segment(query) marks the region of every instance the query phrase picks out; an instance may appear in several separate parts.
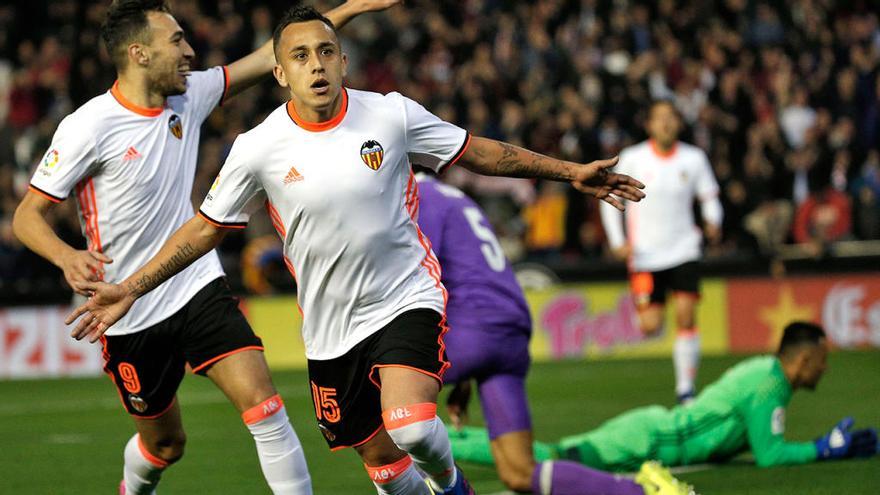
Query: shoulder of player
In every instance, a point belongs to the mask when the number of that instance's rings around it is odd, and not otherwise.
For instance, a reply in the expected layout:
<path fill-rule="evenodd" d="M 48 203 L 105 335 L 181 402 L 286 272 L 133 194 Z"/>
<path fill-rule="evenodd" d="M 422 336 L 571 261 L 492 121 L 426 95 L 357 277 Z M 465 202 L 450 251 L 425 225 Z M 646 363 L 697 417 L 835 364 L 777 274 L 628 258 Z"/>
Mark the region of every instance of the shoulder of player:
<path fill-rule="evenodd" d="M 622 165 L 626 165 L 628 161 L 647 153 L 651 153 L 650 147 L 648 141 L 644 141 L 624 148 L 619 152 L 619 161 Z"/>
<path fill-rule="evenodd" d="M 278 133 L 289 125 L 289 118 L 286 112 L 286 104 L 283 104 L 267 115 L 265 119 L 254 127 L 247 131 L 238 135 L 234 141 L 233 148 L 237 150 L 246 150 L 247 154 L 257 155 L 270 149 L 273 143 L 285 142 L 276 138 Z"/>
<path fill-rule="evenodd" d="M 67 130 L 83 136 L 89 135 L 95 140 L 97 136 L 106 134 L 114 125 L 115 110 L 117 105 L 109 91 L 91 99 L 63 118 L 59 124 L 58 131 L 63 132 Z"/>
<path fill-rule="evenodd" d="M 404 109 L 404 100 L 407 98 L 398 92 L 390 92 L 385 94 L 374 92 L 350 89 L 346 88 L 349 99 L 349 107 L 359 106 L 363 107 L 371 113 L 386 111 L 394 113 L 398 113 Z"/>

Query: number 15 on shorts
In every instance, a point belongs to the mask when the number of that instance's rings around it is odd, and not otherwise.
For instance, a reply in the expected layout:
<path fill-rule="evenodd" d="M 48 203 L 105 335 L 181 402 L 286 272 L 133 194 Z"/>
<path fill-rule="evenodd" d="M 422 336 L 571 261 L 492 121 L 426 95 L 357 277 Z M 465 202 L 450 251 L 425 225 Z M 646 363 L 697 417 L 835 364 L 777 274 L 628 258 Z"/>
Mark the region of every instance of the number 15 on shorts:
<path fill-rule="evenodd" d="M 341 418 L 341 414 L 337 400 L 335 399 L 337 392 L 335 388 L 323 387 L 317 385 L 310 380 L 313 398 L 313 402 L 315 409 L 315 413 L 318 420 L 323 420 L 331 424 L 339 422 Z"/>

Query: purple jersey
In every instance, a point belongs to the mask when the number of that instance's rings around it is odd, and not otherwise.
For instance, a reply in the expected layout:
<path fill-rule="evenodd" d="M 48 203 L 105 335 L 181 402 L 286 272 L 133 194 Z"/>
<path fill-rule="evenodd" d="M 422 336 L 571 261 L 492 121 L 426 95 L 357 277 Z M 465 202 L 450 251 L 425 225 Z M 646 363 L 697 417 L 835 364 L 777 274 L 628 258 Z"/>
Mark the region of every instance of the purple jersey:
<path fill-rule="evenodd" d="M 509 432 L 531 430 L 531 423 L 524 383 L 530 362 L 528 347 L 531 334 L 531 318 L 523 293 L 499 244 L 481 209 L 469 198 L 457 189 L 427 177 L 419 179 L 419 227 L 430 241 L 441 266 L 441 279 L 448 292 L 447 317 L 450 329 L 444 338 L 448 358 L 452 364 L 444 376 L 444 382 L 453 383 L 476 378 L 485 421 L 492 439 Z"/>
<path fill-rule="evenodd" d="M 450 328 L 463 332 L 474 331 L 531 334 L 531 318 L 523 293 L 490 225 L 478 205 L 458 189 L 428 177 L 420 177 L 419 182 L 419 206 L 418 223 L 422 231 L 429 239 L 442 268 L 442 282 L 448 291 L 447 316 Z"/>

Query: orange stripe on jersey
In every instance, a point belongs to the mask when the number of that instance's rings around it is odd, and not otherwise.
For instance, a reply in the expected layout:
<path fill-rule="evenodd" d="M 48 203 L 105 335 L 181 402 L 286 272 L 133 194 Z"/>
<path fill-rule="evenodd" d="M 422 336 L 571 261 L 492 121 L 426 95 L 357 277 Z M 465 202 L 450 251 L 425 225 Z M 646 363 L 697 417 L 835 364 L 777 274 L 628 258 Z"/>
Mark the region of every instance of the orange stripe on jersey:
<path fill-rule="evenodd" d="M 462 146 L 459 150 L 448 163 L 440 167 L 437 173 L 441 173 L 449 167 L 457 162 L 465 153 L 469 147 L 471 142 L 471 136 L 469 132 Z"/>
<path fill-rule="evenodd" d="M 302 119 L 297 113 L 292 100 L 287 102 L 287 112 L 292 121 L 298 126 L 308 131 L 315 132 L 319 132 L 329 130 L 337 126 L 343 119 L 347 113 L 348 99 L 347 91 L 343 86 L 341 94 L 342 100 L 340 110 L 334 117 L 329 120 L 322 122 L 309 122 Z"/>
<path fill-rule="evenodd" d="M 52 195 L 32 185 L 29 185 L 29 191 L 34 193 L 54 203 L 61 203 L 65 198 L 60 198 Z"/>
<path fill-rule="evenodd" d="M 440 323 L 441 331 L 438 337 L 439 350 L 438 353 L 438 361 L 443 363 L 438 373 L 441 378 L 446 370 L 451 366 L 450 362 L 444 359 L 445 349 L 445 343 L 443 339 L 448 330 L 447 321 L 446 310 L 448 299 L 448 294 L 441 282 L 442 271 L 439 262 L 431 249 L 430 241 L 421 231 L 417 223 L 413 222 L 416 228 L 420 244 L 426 249 L 426 255 L 421 264 L 426 268 L 429 274 L 435 280 L 435 285 L 441 292 L 443 299 L 443 310 Z"/>
<path fill-rule="evenodd" d="M 201 219 L 210 224 L 214 226 L 219 228 L 236 229 L 242 229 L 246 228 L 246 223 L 223 223 L 215 220 L 207 216 L 203 212 L 199 211 L 197 214 Z"/>
<path fill-rule="evenodd" d="M 266 210 L 269 215 L 273 225 L 276 231 L 283 241 L 286 239 L 286 230 L 282 221 L 279 213 L 275 207 L 268 200 L 265 202 Z"/>
<path fill-rule="evenodd" d="M 155 117 L 160 115 L 164 109 L 163 107 L 145 107 L 137 105 L 126 98 L 119 89 L 119 82 L 117 79 L 114 83 L 110 91 L 111 95 L 117 100 L 117 102 L 125 108 L 137 114 L 148 117 Z"/>

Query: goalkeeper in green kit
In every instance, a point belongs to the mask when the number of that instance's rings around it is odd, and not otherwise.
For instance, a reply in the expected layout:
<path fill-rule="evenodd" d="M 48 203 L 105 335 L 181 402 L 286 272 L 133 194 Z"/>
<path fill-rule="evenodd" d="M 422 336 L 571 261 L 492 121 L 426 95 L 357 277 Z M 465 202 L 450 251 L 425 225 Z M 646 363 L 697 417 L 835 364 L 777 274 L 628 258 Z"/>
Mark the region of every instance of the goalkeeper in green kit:
<path fill-rule="evenodd" d="M 871 456 L 877 453 L 877 431 L 871 428 L 852 431 L 853 418 L 845 418 L 827 434 L 812 442 L 797 443 L 784 441 L 785 411 L 793 392 L 801 387 L 814 390 L 826 368 L 828 345 L 823 328 L 810 323 L 795 322 L 786 327 L 777 355 L 750 358 L 731 368 L 717 381 L 709 386 L 689 405 L 676 407 L 670 410 L 660 406 L 638 408 L 611 419 L 592 431 L 563 438 L 555 444 L 534 443 L 536 461 L 558 458 L 577 461 L 597 469 L 620 472 L 635 471 L 646 460 L 658 460 L 668 467 L 707 462 L 723 462 L 746 450 L 751 450 L 759 467 L 808 463 L 818 460 Z M 456 460 L 480 463 L 492 463 L 487 433 L 484 429 L 467 427 L 459 431 L 449 431 Z"/>

